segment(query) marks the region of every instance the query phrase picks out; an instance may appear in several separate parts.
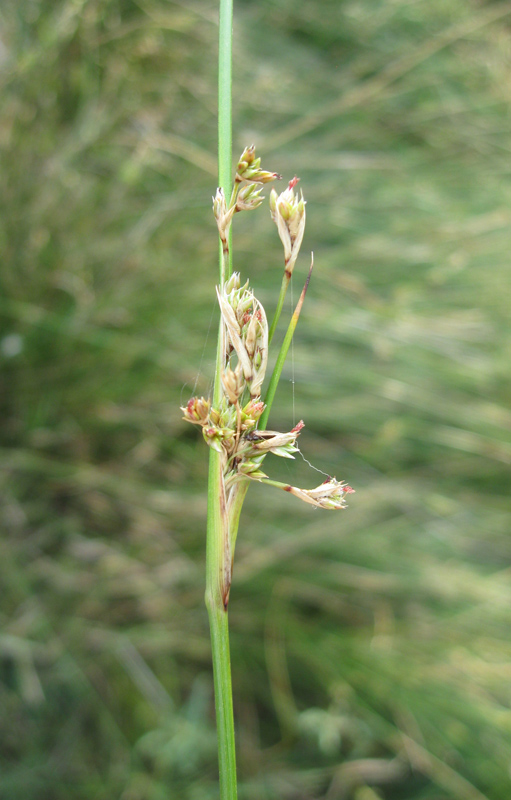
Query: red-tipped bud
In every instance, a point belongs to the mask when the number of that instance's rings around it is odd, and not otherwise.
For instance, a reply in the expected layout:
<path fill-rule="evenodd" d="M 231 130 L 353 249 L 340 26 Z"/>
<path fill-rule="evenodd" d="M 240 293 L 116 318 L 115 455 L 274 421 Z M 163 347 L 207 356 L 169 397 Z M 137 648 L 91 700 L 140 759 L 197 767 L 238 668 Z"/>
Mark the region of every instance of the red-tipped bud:
<path fill-rule="evenodd" d="M 208 419 L 210 411 L 210 401 L 206 400 L 202 397 L 200 398 L 194 397 L 189 400 L 186 407 L 180 407 L 184 414 L 184 419 L 195 424 L 205 425 Z"/>
<path fill-rule="evenodd" d="M 244 150 L 239 160 L 236 171 L 236 179 L 238 182 L 245 181 L 255 183 L 267 183 L 282 177 L 279 174 L 274 172 L 269 172 L 261 169 L 261 159 L 255 157 L 255 146 L 252 145 Z"/>
<path fill-rule="evenodd" d="M 299 179 L 295 177 L 290 181 L 287 189 L 279 195 L 273 188 L 270 195 L 270 209 L 272 218 L 276 224 L 281 241 L 284 247 L 284 254 L 287 274 L 291 275 L 300 249 L 304 233 L 306 217 L 305 210 L 306 203 L 301 190 L 299 195 L 294 193 L 294 189 Z"/>

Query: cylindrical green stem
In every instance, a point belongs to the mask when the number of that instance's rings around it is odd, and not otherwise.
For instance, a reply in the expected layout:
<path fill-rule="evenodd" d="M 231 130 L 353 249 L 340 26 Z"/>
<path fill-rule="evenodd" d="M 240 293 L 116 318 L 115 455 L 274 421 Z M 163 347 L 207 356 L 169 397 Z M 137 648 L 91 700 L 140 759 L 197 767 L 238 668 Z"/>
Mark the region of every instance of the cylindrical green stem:
<path fill-rule="evenodd" d="M 213 657 L 215 704 L 216 708 L 219 772 L 220 796 L 221 800 L 237 800 L 237 786 L 232 696 L 229 645 L 228 616 L 225 610 L 214 607 L 209 609 L 209 617 Z"/>
<path fill-rule="evenodd" d="M 280 317 L 288 287 L 290 282 L 291 277 L 285 269 L 283 277 L 276 310 L 270 328 L 268 336 L 268 346 L 271 342 Z"/>
<path fill-rule="evenodd" d="M 210 452 L 208 491 L 207 545 L 206 566 L 206 602 L 210 624 L 218 743 L 220 796 L 221 800 L 237 800 L 235 747 L 229 645 L 227 607 L 230 585 L 231 557 L 230 534 L 225 501 L 222 455 L 212 448 Z M 232 54 L 232 28 L 233 6 L 232 0 L 220 0 L 219 36 L 218 113 L 218 141 L 219 184 L 226 197 L 230 197 L 232 166 L 232 116 L 231 112 Z M 222 392 L 220 377 L 223 364 L 224 354 L 219 336 L 215 376 L 214 403 L 218 403 Z M 220 281 L 224 282 L 231 272 L 230 260 L 226 259 L 220 244 Z"/>
<path fill-rule="evenodd" d="M 296 328 L 310 280 L 312 272 L 313 265 L 312 263 L 303 289 L 289 325 L 279 352 L 275 366 L 271 377 L 269 386 L 264 400 L 266 407 L 259 421 L 259 426 L 261 430 L 265 429 L 273 402 L 286 357 Z"/>
<path fill-rule="evenodd" d="M 211 637 L 219 763 L 220 800 L 236 800 L 237 796 L 235 747 L 229 645 L 227 603 L 229 586 L 226 585 L 226 572 L 229 585 L 231 557 L 226 539 L 229 534 L 226 514 L 223 484 L 223 468 L 220 454 L 211 449 L 208 496 L 207 565 L 206 592 L 206 603 L 209 617 Z"/>
<path fill-rule="evenodd" d="M 233 0 L 220 0 L 219 13 L 219 50 L 218 73 L 218 167 L 219 187 L 223 189 L 225 197 L 229 201 L 232 188 L 232 41 L 233 19 Z M 220 278 L 221 282 L 228 278 L 232 269 L 232 250 L 231 243 L 229 240 L 229 262 L 226 270 L 222 253 L 222 247 L 220 243 Z"/>

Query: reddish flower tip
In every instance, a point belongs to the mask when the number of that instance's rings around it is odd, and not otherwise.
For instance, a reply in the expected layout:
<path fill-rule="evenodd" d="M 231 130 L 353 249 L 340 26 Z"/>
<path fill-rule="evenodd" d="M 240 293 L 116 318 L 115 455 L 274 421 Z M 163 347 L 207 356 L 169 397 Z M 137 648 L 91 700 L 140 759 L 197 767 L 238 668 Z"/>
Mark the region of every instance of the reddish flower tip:
<path fill-rule="evenodd" d="M 295 176 L 289 183 L 289 189 L 292 189 L 296 186 L 300 179 L 299 178 Z"/>
<path fill-rule="evenodd" d="M 305 427 L 305 423 L 301 420 L 291 429 L 291 433 L 298 433 Z"/>

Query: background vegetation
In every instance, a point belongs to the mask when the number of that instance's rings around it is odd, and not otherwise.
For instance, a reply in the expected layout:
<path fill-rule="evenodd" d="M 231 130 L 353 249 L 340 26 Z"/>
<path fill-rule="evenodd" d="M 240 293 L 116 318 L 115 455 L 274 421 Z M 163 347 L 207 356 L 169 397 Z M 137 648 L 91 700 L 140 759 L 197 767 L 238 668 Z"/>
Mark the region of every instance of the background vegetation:
<path fill-rule="evenodd" d="M 509 230 L 511 221 L 511 4 L 460 0 L 237 0 L 235 33 L 235 153 L 255 141 L 267 168 L 301 177 L 309 208 L 304 250 L 314 250 L 316 268 L 271 426 L 284 429 L 304 417 L 301 447 L 315 466 L 350 482 L 357 490 L 344 513 L 317 512 L 266 486 L 250 489 L 239 539 L 230 611 L 241 789 L 243 800 L 503 800 L 511 795 L 511 624 L 509 463 L 511 459 Z M 3 251 L 0 300 L 2 536 L 0 542 L 0 797 L 12 800 L 208 800 L 217 796 L 215 739 L 207 618 L 203 603 L 207 453 L 198 433 L 182 421 L 178 406 L 195 393 L 208 393 L 213 372 L 217 244 L 210 199 L 216 187 L 216 3 L 211 0 L 5 0 L 1 9 L 0 238 Z M 235 262 L 271 312 L 281 277 L 281 248 L 266 210 L 236 221 Z M 273 474 L 309 487 L 322 479 L 302 461 L 273 464 Z M 295 299 L 309 261 L 305 253 L 295 271 Z"/>

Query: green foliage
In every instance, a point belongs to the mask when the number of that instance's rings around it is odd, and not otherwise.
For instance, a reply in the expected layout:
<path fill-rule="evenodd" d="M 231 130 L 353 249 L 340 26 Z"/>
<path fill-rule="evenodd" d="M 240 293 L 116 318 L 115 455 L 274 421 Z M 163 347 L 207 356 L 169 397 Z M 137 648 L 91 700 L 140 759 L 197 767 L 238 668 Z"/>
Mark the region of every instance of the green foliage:
<path fill-rule="evenodd" d="M 235 28 L 235 154 L 254 141 L 268 168 L 300 177 L 309 216 L 303 249 L 314 249 L 315 270 L 269 426 L 283 431 L 303 417 L 300 446 L 311 463 L 356 487 L 347 511 L 326 515 L 262 485 L 250 488 L 238 541 L 230 613 L 241 798 L 248 800 L 402 800 L 501 800 L 509 795 L 511 746 L 509 532 L 510 411 L 509 164 L 510 9 L 506 4 L 434 0 L 430 2 L 239 0 Z M 0 796 L 22 800 L 215 799 L 217 774 L 204 580 L 206 456 L 201 438 L 180 419 L 179 407 L 192 393 L 208 395 L 213 374 L 217 237 L 210 199 L 216 188 L 216 4 L 211 2 L 8 2 L 1 10 L 0 235 L 3 256 L 0 299 L 2 538 L 0 542 Z M 271 316 L 281 280 L 281 249 L 269 216 L 260 211 L 236 225 L 234 267 L 250 280 Z M 275 461 L 272 469 L 298 486 L 318 483 L 306 463 Z M 310 262 L 303 254 L 295 268 L 295 303 Z"/>

